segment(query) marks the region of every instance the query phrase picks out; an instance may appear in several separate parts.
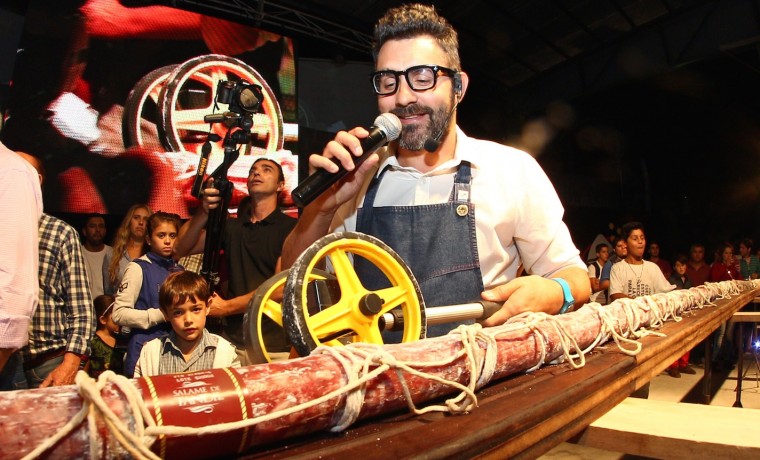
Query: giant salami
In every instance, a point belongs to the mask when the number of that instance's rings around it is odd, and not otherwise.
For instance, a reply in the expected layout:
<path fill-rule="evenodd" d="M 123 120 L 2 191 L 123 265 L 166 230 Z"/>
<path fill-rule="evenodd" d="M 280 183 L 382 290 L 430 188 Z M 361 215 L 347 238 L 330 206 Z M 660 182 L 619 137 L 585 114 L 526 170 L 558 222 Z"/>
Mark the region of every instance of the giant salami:
<path fill-rule="evenodd" d="M 760 289 L 759 283 L 738 281 L 712 284 L 688 290 L 618 301 L 604 307 L 592 303 L 567 315 L 523 314 L 496 328 L 463 327 L 446 336 L 405 344 L 378 346 L 356 344 L 347 347 L 319 348 L 309 357 L 237 369 L 222 369 L 138 379 L 93 382 L 80 374 L 77 386 L 20 391 L 0 394 L 0 430 L 15 434 L 0 441 L 0 458 L 21 458 L 47 442 L 45 458 L 176 458 L 214 458 L 237 455 L 276 441 L 320 430 L 340 431 L 357 420 L 409 407 L 417 411 L 425 402 L 454 394 L 446 403 L 421 409 L 457 412 L 475 412 L 476 389 L 489 382 L 557 360 L 569 360 L 573 366 L 583 366 L 584 352 L 612 338 L 628 353 L 636 353 L 639 342 L 633 341 L 643 328 L 651 328 L 719 298 Z M 60 433 L 61 439 L 54 442 L 47 440 L 53 433 Z M 66 431 L 66 424 L 71 420 L 73 429 Z M 76 415 L 90 415 L 79 422 Z"/>

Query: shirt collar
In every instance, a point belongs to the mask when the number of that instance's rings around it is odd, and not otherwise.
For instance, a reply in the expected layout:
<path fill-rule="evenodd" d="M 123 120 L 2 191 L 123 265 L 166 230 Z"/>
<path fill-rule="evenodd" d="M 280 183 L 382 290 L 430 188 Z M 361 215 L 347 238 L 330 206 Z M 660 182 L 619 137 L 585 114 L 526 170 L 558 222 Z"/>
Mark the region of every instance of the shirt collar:
<path fill-rule="evenodd" d="M 160 256 L 150 251 L 146 255 L 148 259 L 152 262 L 169 270 L 178 266 L 178 264 L 172 257 L 166 258 Z"/>
<path fill-rule="evenodd" d="M 280 207 L 278 205 L 272 212 L 263 219 L 256 223 L 265 223 L 270 224 L 274 223 L 277 215 L 276 213 L 281 213 Z M 251 220 L 252 216 L 250 212 L 246 212 L 245 215 L 241 216 L 244 220 L 244 225 L 255 225 Z"/>
<path fill-rule="evenodd" d="M 210 334 L 205 328 L 199 342 L 193 352 L 194 353 L 198 350 L 204 350 L 207 348 L 215 348 L 217 344 L 218 339 Z M 178 340 L 176 333 L 172 329 L 163 344 L 163 352 L 168 352 L 173 350 L 181 355 L 182 353 L 177 344 Z"/>
<path fill-rule="evenodd" d="M 454 156 L 454 158 L 443 163 L 428 173 L 422 174 L 424 176 L 433 176 L 450 171 L 458 166 L 463 161 L 468 161 L 474 167 L 477 163 L 477 159 L 474 155 L 476 149 L 468 147 L 471 139 L 456 125 L 456 131 L 457 141 Z M 379 176 L 382 171 L 387 167 L 397 170 L 405 170 L 420 173 L 414 168 L 401 166 L 392 148 L 388 146 L 381 152 L 380 165 L 375 176 Z"/>

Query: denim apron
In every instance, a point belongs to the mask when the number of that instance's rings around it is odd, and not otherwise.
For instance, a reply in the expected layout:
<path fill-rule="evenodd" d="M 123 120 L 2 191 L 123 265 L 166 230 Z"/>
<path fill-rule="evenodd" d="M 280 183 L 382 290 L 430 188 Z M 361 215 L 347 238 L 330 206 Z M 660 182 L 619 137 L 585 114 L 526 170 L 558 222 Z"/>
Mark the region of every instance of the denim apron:
<path fill-rule="evenodd" d="M 484 290 L 477 249 L 474 205 L 470 202 L 471 168 L 470 163 L 463 161 L 458 167 L 449 201 L 445 203 L 416 206 L 398 206 L 374 207 L 376 195 L 387 168 L 370 183 L 362 206 L 357 212 L 357 231 L 379 238 L 395 250 L 410 268 L 420 286 L 425 305 L 431 307 L 468 303 L 481 299 L 480 294 Z M 374 290 L 389 286 L 389 282 L 379 270 L 366 260 L 356 259 L 355 264 L 356 271 L 366 288 Z M 474 319 L 459 322 L 428 326 L 427 338 L 444 335 L 461 324 L 473 324 Z M 396 332 L 394 338 L 385 333 L 386 343 L 400 340 L 401 334 Z"/>

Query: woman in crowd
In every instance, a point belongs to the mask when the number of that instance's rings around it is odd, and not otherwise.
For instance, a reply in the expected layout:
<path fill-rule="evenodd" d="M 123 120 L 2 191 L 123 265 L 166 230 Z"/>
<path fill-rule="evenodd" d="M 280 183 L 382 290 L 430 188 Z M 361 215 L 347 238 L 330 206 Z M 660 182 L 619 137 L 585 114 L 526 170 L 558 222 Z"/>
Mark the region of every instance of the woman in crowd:
<path fill-rule="evenodd" d="M 146 229 L 148 220 L 152 213 L 151 209 L 145 204 L 135 204 L 129 208 L 114 237 L 113 245 L 113 254 L 108 254 L 104 257 L 103 268 L 104 294 L 113 295 L 117 292 L 127 266 L 131 260 L 138 258 L 146 253 Z"/>

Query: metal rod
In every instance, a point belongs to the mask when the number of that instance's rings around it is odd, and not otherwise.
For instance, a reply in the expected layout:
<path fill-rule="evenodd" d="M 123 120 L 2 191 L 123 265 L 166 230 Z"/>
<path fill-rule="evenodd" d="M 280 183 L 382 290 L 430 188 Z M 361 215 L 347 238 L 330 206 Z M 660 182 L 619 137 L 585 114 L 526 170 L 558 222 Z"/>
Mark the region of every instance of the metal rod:
<path fill-rule="evenodd" d="M 427 325 L 436 325 L 472 319 L 479 320 L 486 319 L 501 308 L 502 304 L 493 302 L 484 301 L 455 305 L 429 307 L 425 311 Z M 398 330 L 403 328 L 403 319 L 391 312 L 383 314 L 380 324 L 384 324 L 384 330 Z"/>

